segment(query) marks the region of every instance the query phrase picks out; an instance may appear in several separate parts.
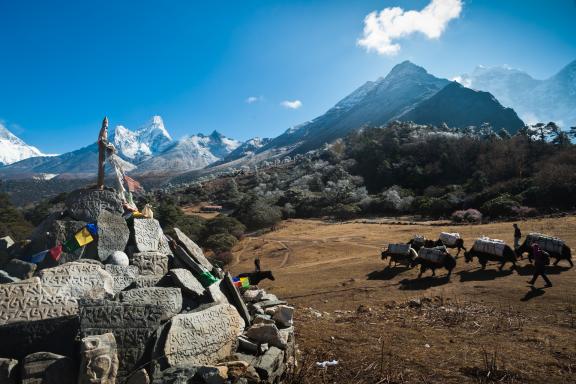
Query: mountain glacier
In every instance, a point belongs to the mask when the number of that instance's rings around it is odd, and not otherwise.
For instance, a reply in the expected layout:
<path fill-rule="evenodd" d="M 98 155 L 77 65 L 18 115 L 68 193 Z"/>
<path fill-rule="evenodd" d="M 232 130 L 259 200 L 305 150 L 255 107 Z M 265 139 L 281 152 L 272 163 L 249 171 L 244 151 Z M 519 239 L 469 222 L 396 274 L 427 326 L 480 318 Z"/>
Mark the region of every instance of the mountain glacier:
<path fill-rule="evenodd" d="M 45 156 L 35 147 L 27 144 L 11 132 L 0 122 L 0 165 L 7 165 L 32 157 L 41 156 Z"/>

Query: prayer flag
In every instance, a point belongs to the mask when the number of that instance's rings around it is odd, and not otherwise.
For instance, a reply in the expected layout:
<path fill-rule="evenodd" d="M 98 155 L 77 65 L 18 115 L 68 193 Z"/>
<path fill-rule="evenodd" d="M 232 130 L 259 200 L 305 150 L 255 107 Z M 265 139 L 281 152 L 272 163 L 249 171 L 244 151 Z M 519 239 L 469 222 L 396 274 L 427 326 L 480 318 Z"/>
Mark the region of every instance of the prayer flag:
<path fill-rule="evenodd" d="M 75 238 L 79 246 L 84 246 L 92 242 L 94 239 L 86 227 L 79 231 L 79 232 L 75 234 Z"/>
<path fill-rule="evenodd" d="M 96 236 L 98 233 L 98 228 L 96 224 L 95 223 L 91 223 L 86 225 L 87 230 L 89 231 L 92 236 Z"/>
<path fill-rule="evenodd" d="M 250 288 L 250 283 L 248 278 L 246 277 L 241 277 L 240 280 L 242 284 L 242 287 L 245 288 Z"/>
<path fill-rule="evenodd" d="M 71 253 L 75 251 L 80 248 L 80 246 L 75 238 L 73 238 L 66 241 L 62 244 L 64 252 Z"/>
<path fill-rule="evenodd" d="M 30 262 L 37 264 L 41 263 L 49 252 L 49 250 L 45 250 L 34 255 L 30 256 Z"/>
<path fill-rule="evenodd" d="M 60 244 L 50 249 L 49 252 L 51 257 L 54 261 L 58 261 L 60 259 L 62 252 L 62 244 Z"/>
<path fill-rule="evenodd" d="M 132 178 L 126 175 L 124 175 L 124 178 L 130 192 L 135 192 L 140 190 L 143 189 L 140 183 Z"/>

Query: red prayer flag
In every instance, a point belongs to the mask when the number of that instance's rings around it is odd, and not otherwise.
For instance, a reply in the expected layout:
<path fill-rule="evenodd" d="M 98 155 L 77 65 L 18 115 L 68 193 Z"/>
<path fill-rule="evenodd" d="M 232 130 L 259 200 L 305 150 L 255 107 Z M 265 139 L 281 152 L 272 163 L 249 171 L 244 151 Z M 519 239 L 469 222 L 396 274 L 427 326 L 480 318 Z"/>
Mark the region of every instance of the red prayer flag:
<path fill-rule="evenodd" d="M 62 252 L 62 244 L 60 244 L 56 246 L 52 248 L 51 248 L 49 252 L 51 257 L 54 261 L 58 261 L 60 259 Z"/>
<path fill-rule="evenodd" d="M 124 178 L 128 187 L 128 190 L 131 192 L 135 192 L 139 190 L 143 189 L 139 182 L 130 177 L 126 175 L 125 174 Z"/>

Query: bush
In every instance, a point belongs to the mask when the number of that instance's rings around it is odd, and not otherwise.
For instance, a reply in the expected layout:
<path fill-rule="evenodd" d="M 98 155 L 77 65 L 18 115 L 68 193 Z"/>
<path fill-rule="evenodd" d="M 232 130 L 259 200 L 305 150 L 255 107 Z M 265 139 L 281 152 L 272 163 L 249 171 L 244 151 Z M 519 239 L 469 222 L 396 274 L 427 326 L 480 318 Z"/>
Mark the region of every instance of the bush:
<path fill-rule="evenodd" d="M 451 216 L 452 221 L 456 222 L 460 222 L 479 223 L 482 221 L 482 216 L 481 212 L 475 209 L 469 209 L 465 210 L 459 210 L 454 212 Z"/>
<path fill-rule="evenodd" d="M 514 207 L 512 208 L 515 213 L 518 217 L 532 217 L 536 216 L 538 212 L 535 208 L 524 206 L 520 206 L 518 207 Z"/>
<path fill-rule="evenodd" d="M 270 205 L 264 201 L 259 199 L 250 198 L 248 199 L 244 199 L 238 210 L 234 214 L 234 216 L 250 229 L 259 229 L 273 226 L 281 220 L 282 214 L 279 207 Z"/>
<path fill-rule="evenodd" d="M 210 258 L 213 263 L 220 267 L 223 267 L 228 265 L 232 263 L 233 259 L 233 254 L 229 251 L 221 251 L 223 252 L 214 253 L 214 255 Z"/>
<path fill-rule="evenodd" d="M 484 203 L 479 209 L 486 214 L 491 217 L 508 217 L 516 215 L 515 209 L 517 209 L 520 205 L 511 195 L 506 193 Z"/>
<path fill-rule="evenodd" d="M 324 211 L 325 214 L 331 216 L 337 220 L 348 220 L 353 218 L 360 213 L 361 209 L 357 205 L 347 204 L 337 204 L 332 207 L 327 207 Z"/>
<path fill-rule="evenodd" d="M 432 215 L 443 215 L 447 214 L 454 209 L 453 205 L 448 201 L 442 198 L 428 197 L 420 196 L 415 198 L 413 202 L 412 207 L 414 211 Z"/>
<path fill-rule="evenodd" d="M 221 214 L 207 222 L 206 227 L 207 234 L 205 235 L 208 237 L 215 234 L 224 233 L 232 235 L 239 239 L 242 237 L 247 227 L 235 218 L 226 216 Z"/>
<path fill-rule="evenodd" d="M 224 252 L 229 252 L 234 246 L 238 242 L 237 238 L 232 235 L 224 233 L 215 234 L 208 237 L 205 243 L 206 247 L 212 250 L 216 254 Z"/>

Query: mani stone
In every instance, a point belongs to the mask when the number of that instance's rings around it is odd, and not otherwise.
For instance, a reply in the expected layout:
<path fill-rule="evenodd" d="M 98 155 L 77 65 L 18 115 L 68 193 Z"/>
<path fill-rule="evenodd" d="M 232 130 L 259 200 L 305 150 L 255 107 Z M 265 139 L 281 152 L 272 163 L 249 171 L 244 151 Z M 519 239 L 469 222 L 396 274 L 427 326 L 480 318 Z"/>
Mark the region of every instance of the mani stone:
<path fill-rule="evenodd" d="M 125 303 L 148 303 L 158 305 L 162 310 L 162 316 L 161 320 L 168 320 L 181 311 L 182 307 L 182 296 L 180 288 L 150 287 L 152 288 L 140 288 L 128 290 L 121 293 L 121 301 Z"/>
<path fill-rule="evenodd" d="M 62 218 L 62 214 L 58 212 L 50 215 L 34 230 L 31 236 L 31 242 L 27 250 L 27 254 L 33 255 L 44 250 L 49 249 L 70 239 L 87 224 L 86 222 Z M 79 257 L 81 250 L 80 249 L 71 254 L 64 254 L 58 262 L 60 265 L 66 261 L 73 261 Z"/>
<path fill-rule="evenodd" d="M 134 281 L 130 288 L 132 289 L 135 288 L 147 288 L 156 287 L 164 277 L 164 275 L 139 275 Z"/>
<path fill-rule="evenodd" d="M 155 252 L 159 250 L 160 245 L 160 241 L 163 236 L 163 232 L 158 221 L 154 219 L 147 219 L 144 218 L 140 219 L 134 219 L 133 227 L 135 244 L 139 252 Z"/>
<path fill-rule="evenodd" d="M 198 312 L 177 315 L 172 318 L 170 327 L 166 337 L 163 351 L 169 366 L 176 367 L 195 365 L 211 365 L 227 357 L 233 353 L 237 346 L 237 337 L 244 331 L 244 321 L 233 306 L 226 304 L 220 304 Z"/>
<path fill-rule="evenodd" d="M 124 251 L 129 240 L 130 232 L 125 220 L 121 215 L 111 213 L 107 211 L 102 211 L 98 216 L 97 220 L 98 234 L 96 241 L 88 246 L 96 247 L 97 258 L 101 261 L 105 261 L 106 260 L 117 251 Z"/>
<path fill-rule="evenodd" d="M 193 241 L 188 237 L 180 230 L 178 228 L 174 228 L 175 240 L 181 245 L 182 245 L 189 255 L 191 255 L 195 262 L 200 264 L 209 271 L 213 269 L 212 265 L 204 255 L 201 248 Z"/>
<path fill-rule="evenodd" d="M 30 321 L 47 319 L 71 315 L 76 315 L 78 311 L 77 301 L 69 296 L 53 295 L 44 290 L 40 280 L 37 276 L 30 279 L 14 283 L 0 285 L 0 325 L 24 321 Z"/>
<path fill-rule="evenodd" d="M 21 384 L 76 384 L 76 371 L 74 362 L 68 357 L 48 352 L 38 352 L 29 355 L 24 358 L 21 371 Z"/>
<path fill-rule="evenodd" d="M 88 222 L 95 222 L 100 214 L 105 211 L 121 216 L 123 213 L 122 203 L 117 193 L 112 190 L 80 189 L 70 193 L 67 198 L 65 205 L 70 216 L 76 220 Z"/>
<path fill-rule="evenodd" d="M 34 321 L 24 321 L 0 326 L 0 356 L 22 359 L 28 355 L 33 353 L 42 351 L 55 353 L 67 356 L 75 356 L 77 352 L 75 339 L 79 329 L 79 319 L 76 314 L 75 316 L 60 317 Z"/>
<path fill-rule="evenodd" d="M 119 366 L 119 362 L 115 337 L 112 333 L 107 333 L 100 335 L 95 335 L 84 337 L 81 342 L 80 352 L 81 358 L 80 370 L 78 378 L 78 384 L 115 384 Z"/>
<path fill-rule="evenodd" d="M 116 339 L 119 358 L 120 362 L 119 373 L 121 377 L 126 375 L 144 363 L 143 357 L 149 340 L 161 323 L 162 309 L 156 305 L 140 303 L 133 304 L 104 300 L 80 300 L 80 337 L 109 333 L 113 333 Z"/>
<path fill-rule="evenodd" d="M 16 384 L 16 375 L 17 377 L 16 369 L 17 364 L 18 366 L 18 361 L 14 359 L 0 358 L 0 384 Z"/>
<path fill-rule="evenodd" d="M 22 280 L 31 278 L 36 270 L 37 266 L 36 264 L 23 261 L 17 259 L 13 259 L 7 263 L 4 269 L 9 275 L 17 278 Z"/>
<path fill-rule="evenodd" d="M 116 294 L 128 287 L 135 281 L 139 274 L 138 267 L 131 265 L 125 266 L 110 264 L 105 265 L 105 270 L 112 275 L 114 281 L 113 288 L 114 294 Z"/>
<path fill-rule="evenodd" d="M 250 326 L 250 314 L 242 297 L 236 286 L 234 286 L 230 273 L 226 273 L 224 278 L 220 284 L 221 290 L 227 297 L 230 303 L 234 305 L 245 322 L 246 326 Z"/>
<path fill-rule="evenodd" d="M 174 283 L 182 289 L 184 293 L 188 294 L 196 298 L 203 296 L 206 292 L 204 287 L 202 285 L 194 276 L 191 272 L 186 269 L 180 268 L 170 270 L 171 275 Z"/>
<path fill-rule="evenodd" d="M 42 270 L 39 275 L 43 285 L 47 290 L 49 289 L 53 294 L 78 298 L 103 298 L 114 295 L 113 287 L 114 283 L 113 277 L 99 265 L 90 263 L 76 262 L 71 262 L 52 268 Z"/>
<path fill-rule="evenodd" d="M 162 254 L 158 252 L 141 252 L 139 253 L 134 253 L 132 259 L 132 264 L 138 267 L 141 275 L 165 275 L 168 271 L 169 263 L 169 259 L 167 255 Z"/>

